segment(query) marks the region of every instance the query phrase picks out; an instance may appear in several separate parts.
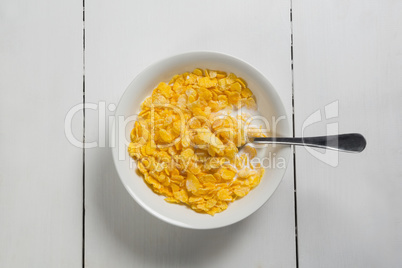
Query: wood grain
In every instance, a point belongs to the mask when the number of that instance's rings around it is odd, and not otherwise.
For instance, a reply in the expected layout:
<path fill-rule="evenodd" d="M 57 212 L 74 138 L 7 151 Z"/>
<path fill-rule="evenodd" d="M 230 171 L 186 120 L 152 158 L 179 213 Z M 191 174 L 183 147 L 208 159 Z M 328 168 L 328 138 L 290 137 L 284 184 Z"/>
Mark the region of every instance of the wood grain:
<path fill-rule="evenodd" d="M 195 50 L 212 50 L 231 54 L 247 61 L 262 71 L 278 90 L 290 114 L 291 110 L 290 32 L 289 1 L 208 1 L 198 2 L 176 1 L 147 1 L 139 2 L 120 0 L 113 2 L 107 1 L 87 2 L 86 7 L 86 94 L 88 102 L 95 103 L 106 100 L 106 105 L 116 104 L 124 90 L 135 76 L 148 65 L 159 59 L 175 54 Z M 290 167 L 282 183 L 270 201 L 251 217 L 230 227 L 207 231 L 197 231 L 178 228 L 164 223 L 150 215 L 137 205 L 128 194 L 119 180 L 108 148 L 87 149 L 86 156 L 86 266 L 91 267 L 290 267 L 295 267 L 293 184 L 293 171 Z M 89 111 L 86 116 L 87 141 L 96 141 L 98 137 L 98 111 Z"/>
<path fill-rule="evenodd" d="M 367 138 L 368 146 L 362 154 L 338 154 L 339 161 L 335 169 L 310 154 L 303 148 L 298 148 L 296 154 L 299 254 L 300 267 L 402 267 L 402 232 L 400 227 L 402 220 L 401 208 L 402 200 L 401 192 L 402 188 L 401 174 L 402 147 L 399 141 L 402 131 L 400 102 L 402 98 L 402 36 L 400 32 L 402 25 L 402 19 L 399 12 L 402 8 L 401 1 L 310 1 L 293 1 L 295 111 L 296 119 L 296 134 L 301 135 L 303 125 L 308 117 L 321 108 L 323 120 L 306 128 L 304 135 L 317 135 L 326 134 L 327 123 L 338 124 L 340 133 L 353 132 L 360 132 Z M 325 120 L 324 106 L 338 100 L 338 115 L 331 119 Z"/>
<path fill-rule="evenodd" d="M 82 262 L 82 150 L 70 144 L 64 135 L 64 118 L 71 107 L 82 101 L 82 2 L 51 0 L 30 1 L 20 1 L 6 0 L 0 2 L 0 127 L 0 267 L 80 267 Z M 78 113 L 73 119 L 72 130 L 78 139 L 82 140 L 82 117 Z"/>

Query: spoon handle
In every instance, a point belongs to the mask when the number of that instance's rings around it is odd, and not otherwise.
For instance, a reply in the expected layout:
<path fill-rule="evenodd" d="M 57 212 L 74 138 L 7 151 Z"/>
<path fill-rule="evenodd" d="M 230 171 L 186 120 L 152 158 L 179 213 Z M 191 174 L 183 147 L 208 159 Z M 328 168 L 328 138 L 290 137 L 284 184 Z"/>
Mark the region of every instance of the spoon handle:
<path fill-rule="evenodd" d="M 365 149 L 366 145 L 366 141 L 364 137 L 360 134 L 356 133 L 352 133 L 348 134 L 344 134 L 327 136 L 307 137 L 260 137 L 250 138 L 250 142 L 257 144 L 270 144 L 275 143 L 280 144 L 295 145 L 306 146 L 329 149 L 348 152 L 361 152 Z"/>

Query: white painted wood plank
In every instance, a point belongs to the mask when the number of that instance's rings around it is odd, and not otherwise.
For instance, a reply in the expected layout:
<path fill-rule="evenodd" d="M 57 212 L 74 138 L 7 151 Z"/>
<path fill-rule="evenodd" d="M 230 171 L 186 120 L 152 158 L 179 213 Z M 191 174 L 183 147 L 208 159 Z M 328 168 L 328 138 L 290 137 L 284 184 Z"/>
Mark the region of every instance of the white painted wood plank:
<path fill-rule="evenodd" d="M 326 133 L 326 123 L 338 123 L 340 132 L 361 132 L 367 138 L 368 146 L 362 154 L 340 154 L 338 166 L 334 168 L 322 162 L 311 155 L 303 148 L 296 150 L 297 191 L 298 202 L 299 257 L 300 267 L 402 267 L 402 231 L 400 227 L 402 220 L 402 183 L 401 176 L 402 146 L 399 141 L 402 133 L 401 117 L 402 83 L 402 19 L 399 12 L 402 8 L 401 1 L 306 1 L 294 1 L 293 7 L 296 134 L 301 135 L 302 126 L 306 119 L 317 110 L 334 101 L 339 101 L 339 115 L 335 118 L 320 122 L 307 128 L 305 134 L 309 135 Z"/>
<path fill-rule="evenodd" d="M 5 0 L 0 2 L 0 145 L 0 267 L 80 267 L 82 262 L 82 149 L 75 148 L 67 140 L 64 133 L 64 123 L 66 114 L 71 107 L 82 101 L 82 3 L 78 1 L 52 1 L 48 0 L 30 1 Z M 82 117 L 76 115 L 73 121 L 72 127 L 75 135 L 82 138 Z"/>
<path fill-rule="evenodd" d="M 159 59 L 175 54 L 195 50 L 214 50 L 234 55 L 249 62 L 261 70 L 278 90 L 290 114 L 291 109 L 290 32 L 289 3 L 285 1 L 208 1 L 198 2 L 178 1 L 149 1 L 137 2 L 120 0 L 113 2 L 108 1 L 86 2 L 86 95 L 89 102 L 96 103 L 103 101 L 116 104 L 124 90 L 135 76 L 148 65 Z M 88 267 L 286 267 L 295 267 L 293 184 L 292 162 L 284 180 L 270 201 L 251 217 L 230 227 L 209 231 L 194 231 L 171 226 L 151 216 L 135 203 L 123 187 L 115 170 L 109 148 L 86 149 L 86 263 Z M 97 111 L 88 111 L 86 115 L 87 141 L 96 141 L 98 137 Z"/>

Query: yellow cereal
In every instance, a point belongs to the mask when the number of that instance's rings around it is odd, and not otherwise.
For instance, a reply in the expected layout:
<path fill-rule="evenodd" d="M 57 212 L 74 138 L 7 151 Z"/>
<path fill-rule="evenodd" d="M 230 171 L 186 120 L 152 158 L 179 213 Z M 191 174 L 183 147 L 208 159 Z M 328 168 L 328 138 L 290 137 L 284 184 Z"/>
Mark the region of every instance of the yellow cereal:
<path fill-rule="evenodd" d="M 253 94 L 250 89 L 247 88 L 243 88 L 241 91 L 241 95 L 243 98 L 247 98 L 252 96 Z"/>
<path fill-rule="evenodd" d="M 257 154 L 257 152 L 255 148 L 248 145 L 247 145 L 245 146 L 244 147 L 244 152 L 248 154 L 249 154 L 249 159 L 253 159 Z"/>
<path fill-rule="evenodd" d="M 247 85 L 246 81 L 232 73 L 228 75 L 224 71 L 198 69 L 173 76 L 169 83 L 161 82 L 153 91 L 150 97 L 146 98 L 141 105 L 138 119 L 135 123 L 130 135 L 131 142 L 128 147 L 128 153 L 137 163 L 137 168 L 150 188 L 157 194 L 165 196 L 166 202 L 186 205 L 198 213 L 205 213 L 212 215 L 223 211 L 228 208 L 228 204 L 248 194 L 250 190 L 258 185 L 264 173 L 259 164 L 251 165 L 249 161 L 257 155 L 256 149 L 245 145 L 243 153 L 239 153 L 238 148 L 246 143 L 246 135 L 258 136 L 262 137 L 266 135 L 260 128 L 250 127 L 247 133 L 244 128 L 249 116 L 241 114 L 237 116 L 231 116 L 232 111 L 244 106 L 250 109 L 257 109 L 254 95 Z"/>
<path fill-rule="evenodd" d="M 202 70 L 200 69 L 195 69 L 193 72 L 194 74 L 198 76 L 202 76 L 203 74 Z"/>
<path fill-rule="evenodd" d="M 249 97 L 245 102 L 246 107 L 250 109 L 254 110 L 258 107 L 257 106 L 254 99 L 251 97 Z"/>
<path fill-rule="evenodd" d="M 209 209 L 215 206 L 217 202 L 217 200 L 213 199 L 208 199 L 210 200 L 206 201 L 206 207 Z"/>
<path fill-rule="evenodd" d="M 201 187 L 201 185 L 198 179 L 192 173 L 188 173 L 186 183 L 186 187 L 188 191 L 194 194 L 198 193 L 197 192 Z"/>
<path fill-rule="evenodd" d="M 240 171 L 238 174 L 240 178 L 247 178 L 252 176 L 256 176 L 257 175 L 257 171 L 246 168 L 246 169 Z"/>
<path fill-rule="evenodd" d="M 192 196 L 189 198 L 189 203 L 199 203 L 204 201 L 204 199 L 202 197 Z"/>
<path fill-rule="evenodd" d="M 217 82 L 217 80 L 215 78 L 211 79 L 208 77 L 203 77 L 198 80 L 199 86 L 207 88 L 210 88 L 216 86 Z"/>
<path fill-rule="evenodd" d="M 210 78 L 214 78 L 217 77 L 217 72 L 215 71 L 209 71 L 209 76 Z"/>
<path fill-rule="evenodd" d="M 175 203 L 179 204 L 180 202 L 180 201 L 173 197 L 168 197 L 164 199 L 166 201 L 170 203 Z"/>
<path fill-rule="evenodd" d="M 205 100 L 206 101 L 207 101 L 211 100 L 213 95 L 211 91 L 203 87 L 201 87 L 200 89 L 199 87 L 198 93 L 199 91 L 199 96 Z"/>
<path fill-rule="evenodd" d="M 249 193 L 250 189 L 249 187 L 240 187 L 242 188 L 238 188 L 234 189 L 234 193 L 239 197 L 243 197 Z"/>
<path fill-rule="evenodd" d="M 230 85 L 231 92 L 232 91 L 240 93 L 242 89 L 242 87 L 240 83 L 236 82 Z"/>
<path fill-rule="evenodd" d="M 181 156 L 185 158 L 185 159 L 189 159 L 194 156 L 194 152 L 191 148 L 187 148 L 189 149 L 184 150 L 181 152 Z"/>
<path fill-rule="evenodd" d="M 238 82 L 242 85 L 243 88 L 246 88 L 247 86 L 247 84 L 245 80 L 239 77 L 235 80 Z"/>
<path fill-rule="evenodd" d="M 222 189 L 218 191 L 217 196 L 219 200 L 228 201 L 232 201 L 233 198 L 232 197 L 229 190 L 227 189 Z"/>
<path fill-rule="evenodd" d="M 234 83 L 237 79 L 237 76 L 235 74 L 231 73 L 227 76 L 226 81 L 229 85 L 230 84 Z"/>
<path fill-rule="evenodd" d="M 169 98 L 171 97 L 173 92 L 172 91 L 170 86 L 163 82 L 161 82 L 158 86 L 158 88 L 160 92 L 164 97 Z"/>
<path fill-rule="evenodd" d="M 200 177 L 200 182 L 204 183 L 202 184 L 209 183 L 214 183 L 216 182 L 216 178 L 211 174 L 206 174 Z"/>
<path fill-rule="evenodd" d="M 233 171 L 226 168 L 221 168 L 219 171 L 219 173 L 222 179 L 226 181 L 231 180 L 235 177 L 236 173 Z"/>
<path fill-rule="evenodd" d="M 241 99 L 240 97 L 241 97 L 239 92 L 235 92 L 235 91 L 233 92 L 229 92 L 228 95 L 228 99 L 230 104 L 238 104 Z M 251 104 L 247 105 L 250 106 L 251 106 Z M 248 101 L 247 103 L 249 103 Z"/>
<path fill-rule="evenodd" d="M 170 142 L 172 141 L 172 137 L 165 129 L 161 129 L 159 132 L 160 137 L 163 142 Z"/>

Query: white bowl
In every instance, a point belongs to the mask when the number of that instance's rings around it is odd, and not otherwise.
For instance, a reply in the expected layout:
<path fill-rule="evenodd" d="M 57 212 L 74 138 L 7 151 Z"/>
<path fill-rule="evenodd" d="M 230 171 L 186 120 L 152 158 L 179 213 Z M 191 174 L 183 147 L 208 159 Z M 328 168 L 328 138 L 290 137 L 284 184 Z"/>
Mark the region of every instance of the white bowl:
<path fill-rule="evenodd" d="M 122 182 L 129 193 L 143 208 L 153 215 L 166 222 L 182 227 L 196 229 L 211 229 L 226 226 L 237 222 L 249 216 L 261 207 L 270 197 L 279 185 L 285 172 L 291 150 L 289 146 L 271 146 L 259 150 L 259 156 L 264 155 L 268 157 L 265 162 L 266 167 L 271 160 L 271 167 L 267 168 L 260 184 L 245 197 L 229 204 L 228 209 L 213 216 L 197 213 L 185 206 L 164 202 L 164 197 L 156 194 L 147 186 L 143 179 L 136 171 L 135 163 L 127 154 L 127 143 L 134 121 L 130 121 L 117 135 L 117 144 L 112 150 L 115 165 Z M 282 119 L 276 127 L 274 135 L 281 136 L 291 136 L 288 119 L 283 105 L 273 86 L 269 82 L 259 71 L 247 63 L 234 57 L 214 52 L 191 52 L 170 57 L 159 61 L 148 67 L 138 75 L 128 87 L 121 98 L 115 113 L 117 129 L 122 128 L 122 119 L 138 114 L 142 102 L 161 81 L 168 82 L 172 76 L 197 68 L 219 70 L 233 73 L 247 81 L 249 87 L 256 97 L 259 112 L 267 119 L 272 127 L 274 123 L 273 120 Z"/>

